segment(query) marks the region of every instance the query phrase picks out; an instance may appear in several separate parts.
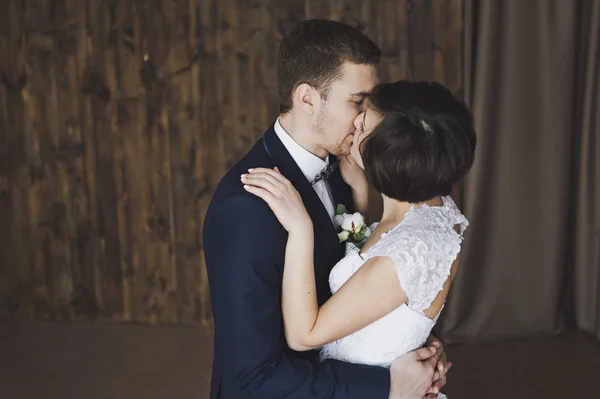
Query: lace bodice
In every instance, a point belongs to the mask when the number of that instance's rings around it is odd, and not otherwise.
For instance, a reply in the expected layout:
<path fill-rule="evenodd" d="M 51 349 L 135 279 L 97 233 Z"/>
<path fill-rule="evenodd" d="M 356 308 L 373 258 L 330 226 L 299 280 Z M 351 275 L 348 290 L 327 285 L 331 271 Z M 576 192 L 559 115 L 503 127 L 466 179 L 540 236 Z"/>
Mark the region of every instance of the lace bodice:
<path fill-rule="evenodd" d="M 363 255 L 356 250 L 349 250 L 347 254 L 331 271 L 329 280 L 331 292 L 335 293 L 365 262 L 374 257 L 387 256 L 393 260 L 399 283 L 408 298 L 408 303 L 401 306 L 377 321 L 350 335 L 324 346 L 321 351 L 321 358 L 333 358 L 349 362 L 387 367 L 397 357 L 418 348 L 424 344 L 439 317 L 439 313 L 432 319 L 422 313 L 429 308 L 450 275 L 451 266 L 459 253 L 462 241 L 462 235 L 469 223 L 450 197 L 443 197 L 443 205 L 433 207 L 425 205 L 417 209 L 411 208 L 401 223 L 388 232 Z M 460 226 L 459 233 L 455 231 L 455 224 Z"/>

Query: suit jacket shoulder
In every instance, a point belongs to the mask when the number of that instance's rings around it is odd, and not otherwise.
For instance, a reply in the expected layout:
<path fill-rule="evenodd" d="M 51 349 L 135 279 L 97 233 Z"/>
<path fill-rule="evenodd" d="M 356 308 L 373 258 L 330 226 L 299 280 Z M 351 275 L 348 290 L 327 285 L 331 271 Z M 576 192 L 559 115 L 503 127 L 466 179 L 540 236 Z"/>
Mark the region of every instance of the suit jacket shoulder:
<path fill-rule="evenodd" d="M 243 185 L 240 180 L 240 176 L 248 171 L 249 168 L 255 168 L 257 167 L 272 168 L 276 166 L 265 150 L 262 143 L 262 138 L 254 144 L 252 149 L 225 174 L 221 179 L 216 189 L 207 211 L 206 220 L 213 214 L 216 207 L 227 201 L 230 197 L 239 195 L 251 197 L 246 190 L 244 190 Z"/>

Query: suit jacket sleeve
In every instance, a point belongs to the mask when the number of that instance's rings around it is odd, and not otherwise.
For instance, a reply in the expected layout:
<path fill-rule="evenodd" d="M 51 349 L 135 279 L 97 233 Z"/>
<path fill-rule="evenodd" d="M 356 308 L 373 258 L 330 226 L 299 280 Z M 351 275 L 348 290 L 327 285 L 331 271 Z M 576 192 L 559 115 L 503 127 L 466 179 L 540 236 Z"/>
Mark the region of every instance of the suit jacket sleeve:
<path fill-rule="evenodd" d="M 257 197 L 245 193 L 230 197 L 217 207 L 207 219 L 203 233 L 205 253 L 210 279 L 213 307 L 219 312 L 215 314 L 215 322 L 223 342 L 230 345 L 226 367 L 236 384 L 236 389 L 246 397 L 266 399 L 272 398 L 387 399 L 389 395 L 390 377 L 388 369 L 329 360 L 320 363 L 301 356 L 287 347 L 283 332 L 281 305 L 280 301 L 284 253 L 287 240 L 287 234 L 265 202 Z"/>

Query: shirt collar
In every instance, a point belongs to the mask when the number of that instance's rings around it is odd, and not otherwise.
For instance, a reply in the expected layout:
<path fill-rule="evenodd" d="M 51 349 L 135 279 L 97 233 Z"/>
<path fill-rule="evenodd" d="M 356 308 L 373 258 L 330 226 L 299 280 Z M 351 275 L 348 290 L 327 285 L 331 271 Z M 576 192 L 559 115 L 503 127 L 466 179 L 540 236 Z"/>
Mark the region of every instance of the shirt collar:
<path fill-rule="evenodd" d="M 274 125 L 275 132 L 282 143 L 286 148 L 308 181 L 313 181 L 318 173 L 328 166 L 329 159 L 329 155 L 324 160 L 306 150 L 301 146 L 284 130 L 279 121 L 278 117 Z"/>

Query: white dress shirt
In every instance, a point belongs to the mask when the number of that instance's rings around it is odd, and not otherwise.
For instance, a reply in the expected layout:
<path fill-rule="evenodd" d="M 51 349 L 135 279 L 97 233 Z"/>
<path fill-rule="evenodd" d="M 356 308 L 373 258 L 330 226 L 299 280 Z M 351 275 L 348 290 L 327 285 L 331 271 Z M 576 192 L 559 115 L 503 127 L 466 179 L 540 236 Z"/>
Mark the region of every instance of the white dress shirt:
<path fill-rule="evenodd" d="M 329 156 L 324 160 L 306 150 L 295 141 L 283 128 L 277 118 L 274 127 L 275 132 L 309 182 L 312 182 L 321 171 L 328 166 Z M 311 186 L 315 191 L 321 200 L 331 219 L 333 220 L 335 213 L 335 207 L 328 182 L 323 179 Z"/>

